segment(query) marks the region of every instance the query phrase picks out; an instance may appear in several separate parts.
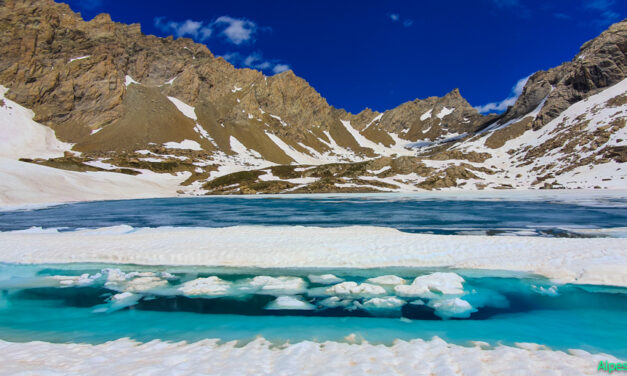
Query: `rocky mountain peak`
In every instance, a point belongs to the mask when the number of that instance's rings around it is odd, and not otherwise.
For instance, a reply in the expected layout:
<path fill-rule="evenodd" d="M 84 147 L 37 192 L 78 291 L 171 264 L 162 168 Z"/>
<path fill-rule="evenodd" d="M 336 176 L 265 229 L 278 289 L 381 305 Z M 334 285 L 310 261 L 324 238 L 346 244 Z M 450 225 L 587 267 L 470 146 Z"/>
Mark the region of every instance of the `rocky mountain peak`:
<path fill-rule="evenodd" d="M 598 92 L 623 80 L 626 74 L 627 32 L 627 19 L 613 25 L 594 39 L 583 44 L 574 59 L 559 66 L 545 71 L 537 72 L 530 77 L 521 95 L 513 107 L 509 109 L 503 117 L 503 121 L 508 121 L 522 116 L 541 106 L 538 114 L 533 122 L 533 127 L 538 129 L 556 117 L 567 108 L 574 103 Z"/>

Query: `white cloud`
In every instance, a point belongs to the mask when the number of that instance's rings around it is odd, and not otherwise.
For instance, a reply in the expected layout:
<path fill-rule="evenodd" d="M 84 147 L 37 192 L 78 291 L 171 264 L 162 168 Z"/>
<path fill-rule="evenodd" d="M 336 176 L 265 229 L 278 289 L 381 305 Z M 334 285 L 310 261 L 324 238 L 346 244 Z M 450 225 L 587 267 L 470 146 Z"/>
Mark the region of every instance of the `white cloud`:
<path fill-rule="evenodd" d="M 173 36 L 180 37 L 188 36 L 203 41 L 211 37 L 212 31 L 210 26 L 204 26 L 202 22 L 189 19 L 182 22 L 169 21 L 165 21 L 165 17 L 156 17 L 154 20 L 155 27 L 167 33 L 172 33 Z"/>
<path fill-rule="evenodd" d="M 207 24 L 202 21 L 197 21 L 189 19 L 181 22 L 173 21 L 167 21 L 165 17 L 156 17 L 154 20 L 154 25 L 163 32 L 170 33 L 177 37 L 188 36 L 200 41 L 204 41 L 208 39 L 217 32 L 224 37 L 229 42 L 237 45 L 254 40 L 254 35 L 258 29 L 257 24 L 250 20 L 234 18 L 229 16 L 222 16 Z"/>
<path fill-rule="evenodd" d="M 583 9 L 586 10 L 600 12 L 599 16 L 594 18 L 593 21 L 596 24 L 600 26 L 605 26 L 620 20 L 621 19 L 620 14 L 616 12 L 612 9 L 615 4 L 615 0 L 592 0 L 590 1 L 585 1 L 583 4 Z"/>
<path fill-rule="evenodd" d="M 402 18 L 401 18 L 400 14 L 396 13 L 391 13 L 387 15 L 388 17 L 391 21 L 396 23 L 401 21 Z M 402 22 L 401 22 L 404 27 L 409 27 L 413 25 L 413 20 L 409 19 L 403 19 Z"/>
<path fill-rule="evenodd" d="M 505 111 L 509 106 L 513 106 L 518 98 L 521 94 L 530 76 L 527 76 L 517 81 L 517 82 L 511 91 L 511 95 L 505 99 L 499 102 L 494 102 L 479 106 L 474 107 L 479 113 L 493 112 L 495 111 L 500 112 Z"/>
<path fill-rule="evenodd" d="M 289 65 L 285 64 L 276 64 L 273 69 L 272 68 L 273 73 L 277 74 L 288 70 L 290 69 Z"/>
<path fill-rule="evenodd" d="M 232 43 L 238 45 L 251 40 L 257 30 L 257 25 L 253 22 L 249 20 L 233 18 L 229 16 L 220 16 L 211 24 L 218 27 L 222 27 L 227 26 L 220 32 Z"/>
<path fill-rule="evenodd" d="M 290 69 L 289 65 L 280 62 L 276 60 L 266 60 L 260 52 L 256 52 L 244 57 L 238 52 L 224 54 L 222 57 L 233 65 L 255 69 L 262 71 L 267 71 L 276 74 Z"/>

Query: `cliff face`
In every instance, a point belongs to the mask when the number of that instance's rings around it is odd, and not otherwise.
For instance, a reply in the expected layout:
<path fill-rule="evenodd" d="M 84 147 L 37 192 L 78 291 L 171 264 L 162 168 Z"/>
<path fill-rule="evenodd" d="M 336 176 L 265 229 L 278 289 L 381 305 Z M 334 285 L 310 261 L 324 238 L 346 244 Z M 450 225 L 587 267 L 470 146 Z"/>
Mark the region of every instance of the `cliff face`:
<path fill-rule="evenodd" d="M 205 46 L 184 38 L 161 38 L 142 34 L 140 26 L 115 23 L 104 13 L 87 22 L 66 5 L 47 0 L 4 0 L 0 6 L 0 84 L 9 89 L 6 98 L 34 111 L 36 121 L 52 128 L 59 139 L 74 144 L 73 150 L 81 153 L 82 161 L 48 163 L 57 166 L 66 166 L 106 157 L 117 166 L 158 170 L 162 172 L 185 171 L 192 175 L 186 184 L 203 184 L 234 171 L 252 170 L 276 164 L 322 165 L 332 163 L 364 164 L 349 170 L 329 168 L 305 174 L 285 173 L 285 179 L 319 179 L 309 191 L 334 191 L 351 182 L 329 179 L 337 174 L 352 179 L 372 175 L 381 180 L 379 188 L 437 188 L 460 186 L 459 180 L 485 180 L 509 169 L 510 165 L 487 165 L 497 157 L 518 164 L 549 156 L 565 144 L 532 145 L 531 141 L 512 150 L 508 141 L 521 139 L 550 126 L 568 109 L 590 97 L 622 83 L 625 77 L 625 54 L 627 50 L 627 21 L 617 23 L 592 41 L 585 43 L 574 59 L 555 68 L 532 75 L 515 105 L 501 115 L 480 115 L 456 89 L 444 96 L 413 100 L 383 113 L 365 110 L 356 115 L 334 108 L 304 80 L 287 71 L 270 77 L 252 69 L 237 69 L 220 57 L 216 58 Z M 623 150 L 623 129 L 625 104 L 616 98 L 614 107 L 604 102 L 598 106 L 615 108 L 617 114 L 598 126 L 614 124 L 602 133 L 597 128 L 585 130 L 581 120 L 568 127 L 570 137 L 586 140 L 591 137 L 598 143 L 596 153 L 610 156 L 586 161 L 593 166 L 600 160 L 621 161 Z M 543 183 L 557 172 L 540 168 L 524 173 L 534 177 L 542 172 L 543 180 L 515 181 L 504 179 L 494 185 L 512 187 Z M 157 167 L 139 159 L 147 151 L 166 159 L 174 153 L 179 163 L 173 168 Z M 392 173 L 414 176 L 414 180 L 388 180 Z M 377 170 L 389 167 L 384 176 L 364 172 L 363 168 Z M 271 188 L 280 191 L 294 188 L 292 183 Z M 612 151 L 600 151 L 613 139 L 620 140 L 611 145 Z M 439 161 L 437 166 L 423 163 L 428 159 Z M 476 165 L 460 166 L 459 159 Z M 580 149 L 573 149 L 568 153 L 575 155 Z M 572 161 L 573 168 L 582 164 Z"/>
<path fill-rule="evenodd" d="M 623 21 L 613 25 L 596 38 L 583 44 L 574 59 L 550 70 L 537 72 L 530 77 L 521 95 L 515 104 L 505 115 L 506 120 L 514 119 L 530 112 L 542 104 L 542 108 L 533 124 L 534 128 L 539 128 L 555 118 L 571 105 L 623 80 L 627 72 L 625 57 L 627 53 L 627 22 Z"/>
<path fill-rule="evenodd" d="M 189 105 L 203 108 L 214 115 L 203 126 L 210 128 L 217 123 L 234 128 L 230 133 L 262 126 L 297 146 L 299 142 L 320 151 L 328 150 L 325 145 L 309 140 L 303 133 L 311 132 L 328 143 L 323 131 L 328 131 L 340 145 L 368 155 L 341 126 L 340 120 L 348 120 L 357 130 L 362 130 L 380 114 L 367 110 L 355 116 L 331 107 L 307 82 L 288 71 L 269 78 L 251 69 L 237 69 L 221 58 L 215 58 L 207 48 L 188 39 L 159 38 L 141 34 L 139 25 L 126 25 L 112 22 L 108 15 L 100 15 L 86 23 L 65 4 L 57 4 L 51 1 L 22 1 L 8 0 L 0 10 L 0 24 L 5 31 L 0 38 L 0 51 L 4 57 L 0 63 L 0 82 L 11 89 L 8 97 L 35 111 L 36 120 L 54 128 L 60 138 L 73 142 L 87 142 L 92 131 L 120 121 L 126 114 L 124 101 L 127 95 L 126 75 L 145 86 L 157 87 L 163 95 L 177 98 Z M 389 145 L 394 141 L 378 130 L 398 132 L 401 138 L 415 141 L 427 137 L 436 138 L 442 135 L 436 115 L 443 107 L 460 110 L 451 113 L 445 126 L 452 132 L 473 131 L 484 120 L 455 90 L 443 98 L 431 98 L 409 102 L 387 113 L 368 128 L 365 137 Z M 420 116 L 431 109 L 434 115 L 420 121 Z"/>

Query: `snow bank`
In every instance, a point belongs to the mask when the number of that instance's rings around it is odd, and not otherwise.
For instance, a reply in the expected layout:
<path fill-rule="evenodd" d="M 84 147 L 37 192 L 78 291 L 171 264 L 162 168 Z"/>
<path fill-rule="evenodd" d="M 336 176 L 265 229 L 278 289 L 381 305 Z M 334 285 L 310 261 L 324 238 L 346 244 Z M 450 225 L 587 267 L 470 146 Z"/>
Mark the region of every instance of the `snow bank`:
<path fill-rule="evenodd" d="M 202 150 L 202 148 L 198 142 L 191 140 L 186 139 L 180 142 L 167 142 L 163 144 L 165 148 L 172 149 L 177 149 L 198 150 Z"/>
<path fill-rule="evenodd" d="M 317 375 L 323 373 L 343 375 L 361 375 L 365 374 L 382 375 L 524 375 L 538 374 L 547 375 L 598 375 L 597 366 L 600 361 L 619 362 L 615 357 L 604 354 L 591 354 L 583 350 L 555 351 L 533 344 L 520 344 L 516 347 L 503 345 L 491 348 L 477 341 L 472 348 L 450 344 L 435 336 L 432 340 L 396 341 L 391 347 L 366 343 L 356 344 L 329 342 L 320 343 L 308 341 L 277 346 L 261 337 L 243 346 L 235 341 L 222 344 L 215 338 L 194 343 L 153 341 L 146 343 L 141 343 L 128 339 L 121 339 L 97 345 L 85 344 L 55 344 L 43 342 L 16 343 L 0 341 L 0 358 L 4 374 L 66 374 L 89 375 L 118 374 L 167 374 L 250 375 L 280 375 L 284 374 Z"/>
<path fill-rule="evenodd" d="M 624 271 L 627 261 L 627 238 L 545 238 L 537 237 L 441 235 L 404 233 L 394 229 L 364 226 L 329 228 L 290 226 L 263 227 L 251 226 L 235 226 L 224 228 L 145 228 L 122 234 L 112 234 L 84 231 L 53 233 L 0 233 L 0 262 L 27 263 L 53 263 L 88 262 L 165 265 L 195 265 L 273 267 L 352 267 L 359 268 L 397 266 L 416 267 L 455 267 L 459 268 L 534 272 L 552 278 L 559 282 L 627 286 L 627 275 Z M 259 286 L 289 286 L 299 290 L 305 283 L 302 279 L 271 283 L 259 280 Z M 455 288 L 454 280 L 436 285 L 431 281 L 424 286 L 450 290 Z M 355 286 L 343 285 L 350 292 Z"/>
<path fill-rule="evenodd" d="M 80 172 L 68 171 L 4 158 L 0 158 L 0 205 L 7 209 L 13 207 L 22 207 L 27 204 L 57 203 L 66 202 L 139 198 L 172 197 L 179 188 L 179 185 L 190 173 L 181 174 L 176 176 L 168 174 L 159 174 L 148 172 L 135 176 L 109 172 Z"/>
<path fill-rule="evenodd" d="M 57 139 L 53 130 L 32 120 L 34 116 L 34 112 L 4 97 L 8 89 L 0 84 L 0 101 L 4 101 L 4 105 L 0 107 L 0 158 L 9 158 L 13 159 L 26 158 L 50 158 L 62 156 L 64 151 L 70 149 L 72 145 L 62 142 Z"/>

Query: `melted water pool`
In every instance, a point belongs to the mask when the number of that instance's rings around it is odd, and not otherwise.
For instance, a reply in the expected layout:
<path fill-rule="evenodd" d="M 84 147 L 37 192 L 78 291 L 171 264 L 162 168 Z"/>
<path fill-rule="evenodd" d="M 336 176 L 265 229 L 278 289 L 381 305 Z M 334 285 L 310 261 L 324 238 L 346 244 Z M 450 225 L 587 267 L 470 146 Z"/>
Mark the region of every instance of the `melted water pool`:
<path fill-rule="evenodd" d="M 432 338 L 438 336 L 452 343 L 466 344 L 470 341 L 484 341 L 493 345 L 532 342 L 563 350 L 575 348 L 627 357 L 627 320 L 627 289 L 621 288 L 568 285 L 557 286 L 544 279 L 528 275 L 510 275 L 458 270 L 426 270 L 402 268 L 372 269 L 262 269 L 140 266 L 132 265 L 4 265 L 0 269 L 0 339 L 12 341 L 32 341 L 101 343 L 124 337 L 146 342 L 155 339 L 191 342 L 208 338 L 218 338 L 223 341 L 238 340 L 244 343 L 260 336 L 276 343 L 295 342 L 303 340 L 332 341 L 365 340 L 374 343 L 390 344 L 396 339 Z M 385 293 L 360 292 L 348 295 L 329 289 L 342 282 L 368 283 L 369 278 L 386 275 L 403 278 L 407 287 L 417 276 L 434 276 L 437 271 L 462 278 L 462 291 L 452 292 L 441 286 L 419 297 L 400 296 L 391 285 L 369 283 L 384 288 Z M 218 291 L 209 289 L 197 295 L 180 289 L 188 282 L 215 276 L 229 287 Z M 471 309 L 451 316 L 442 315 L 433 303 L 458 298 L 469 303 Z M 399 307 L 366 307 L 374 297 L 396 297 L 403 302 Z M 290 296 L 305 304 L 294 310 L 273 305 L 280 296 Z M 282 278 L 280 283 L 266 290 L 254 284 L 255 278 Z M 344 307 L 332 307 L 323 302 L 331 296 L 348 302 Z M 336 279 L 321 283 L 320 275 L 333 274 Z M 127 300 L 115 300 L 115 295 L 126 294 Z"/>

